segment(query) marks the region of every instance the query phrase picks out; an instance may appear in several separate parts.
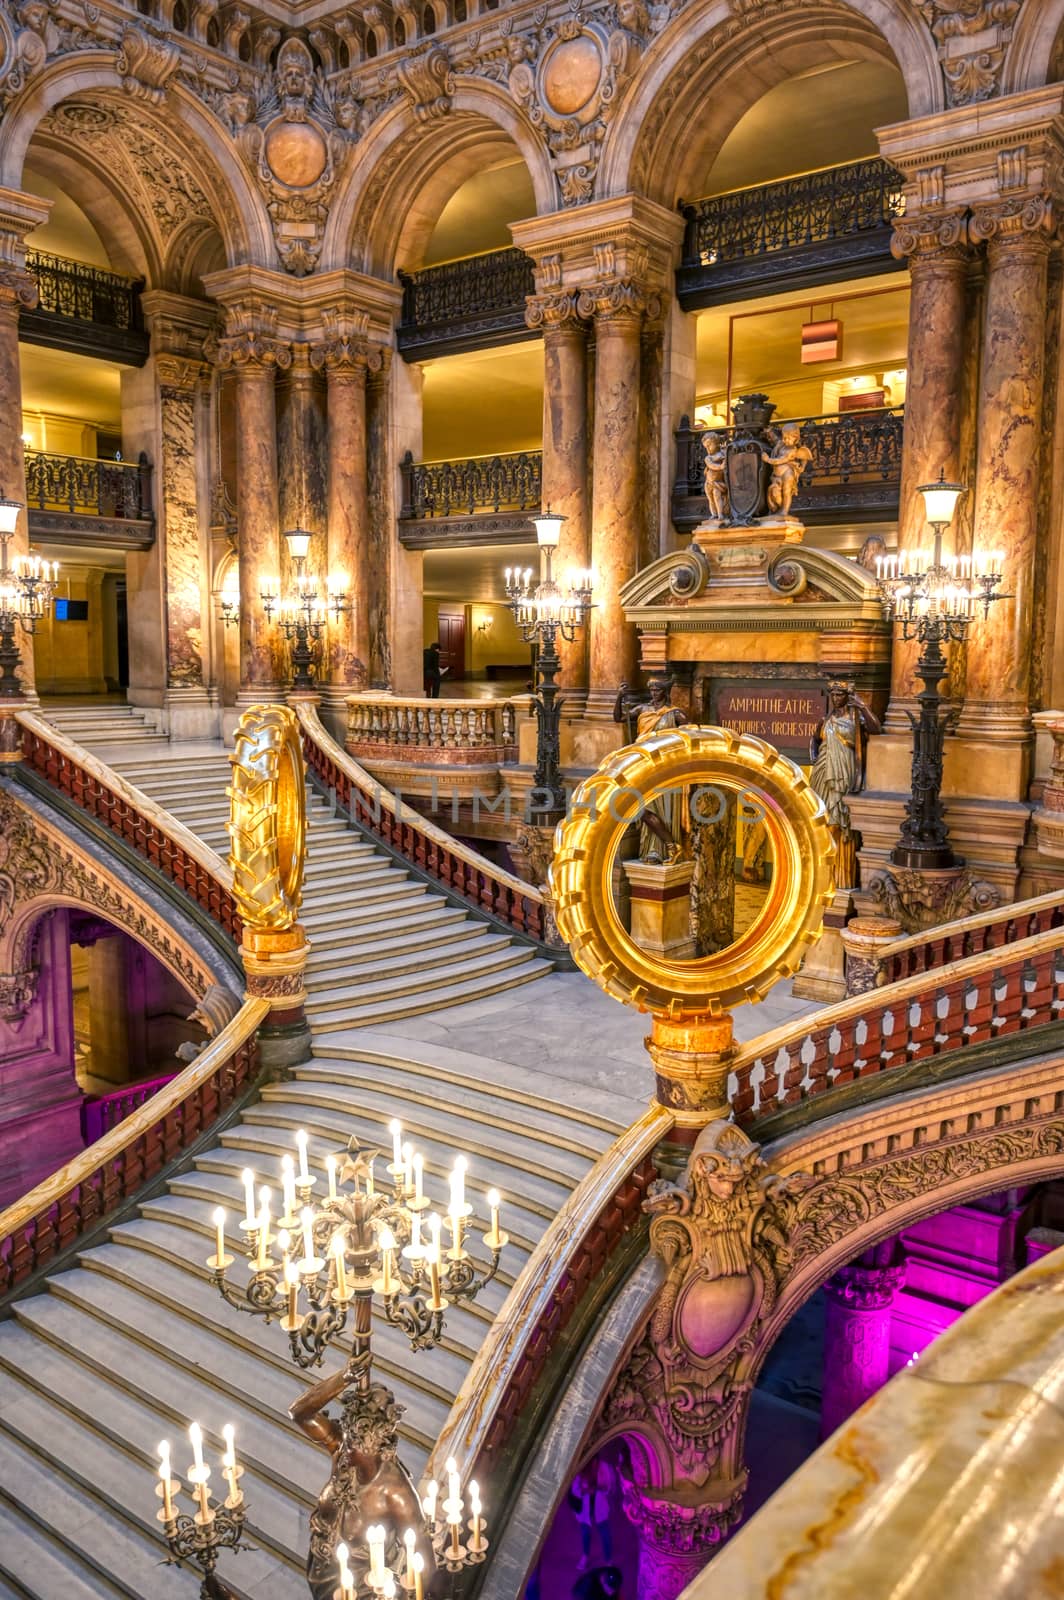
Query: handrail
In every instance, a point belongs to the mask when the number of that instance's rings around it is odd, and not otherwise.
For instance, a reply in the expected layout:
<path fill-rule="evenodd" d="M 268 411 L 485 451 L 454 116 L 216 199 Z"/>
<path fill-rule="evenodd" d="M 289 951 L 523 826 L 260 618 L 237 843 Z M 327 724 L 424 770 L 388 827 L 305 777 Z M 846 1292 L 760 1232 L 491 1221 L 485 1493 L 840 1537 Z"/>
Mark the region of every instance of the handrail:
<path fill-rule="evenodd" d="M 490 915 L 508 924 L 513 930 L 543 943 L 547 929 L 546 906 L 543 890 L 517 878 L 445 832 L 386 789 L 333 740 L 320 722 L 314 701 L 294 695 L 289 698 L 303 730 L 305 762 L 359 824 L 366 827 L 422 871 Z"/>
<path fill-rule="evenodd" d="M 735 1117 L 746 1124 L 771 1111 L 803 1102 L 832 1088 L 931 1056 L 940 1056 L 1011 1033 L 1042 1027 L 1064 1014 L 1064 930 L 1052 929 L 1002 949 L 991 949 L 847 999 L 798 1022 L 784 1025 L 743 1044 L 733 1057 L 729 1095 Z M 777 1080 L 775 1092 L 761 1092 L 774 1074 Z"/>
<path fill-rule="evenodd" d="M 253 1076 L 257 1054 L 253 1037 L 271 1009 L 268 999 L 246 999 L 238 1012 L 186 1069 L 134 1113 L 0 1214 L 0 1298 L 17 1287 L 178 1157 L 233 1101 Z"/>
<path fill-rule="evenodd" d="M 177 819 L 91 753 L 34 711 L 18 710 L 16 719 L 23 731 L 23 757 L 29 767 L 92 816 L 101 821 L 195 900 L 238 943 L 243 924 L 233 892 L 233 875 L 230 866 Z"/>
<path fill-rule="evenodd" d="M 883 945 L 877 953 L 877 960 L 889 974 L 889 981 L 893 982 L 914 972 L 932 970 L 946 961 L 957 960 L 978 953 L 975 947 L 966 948 L 978 933 L 997 934 L 996 947 L 1016 942 L 1016 931 L 1022 926 L 1025 930 L 1021 936 L 1026 938 L 1064 923 L 1064 891 L 1055 890 L 1046 894 L 971 915 L 903 937 Z M 921 967 L 911 964 L 914 956 L 922 961 Z M 994 947 L 985 942 L 978 948 L 985 949 Z"/>
<path fill-rule="evenodd" d="M 80 1110 L 82 1139 L 86 1147 L 95 1143 L 155 1095 L 178 1074 L 174 1071 L 148 1079 L 128 1083 L 104 1094 L 87 1096 L 83 1101 Z"/>
<path fill-rule="evenodd" d="M 609 1147 L 576 1187 L 534 1249 L 476 1355 L 445 1422 L 426 1469 L 426 1477 L 442 1477 L 442 1464 L 453 1455 L 464 1479 L 493 1452 L 492 1436 L 507 1429 L 543 1368 L 552 1342 L 568 1319 L 585 1286 L 630 1223 L 636 1200 L 618 1206 L 615 1199 L 671 1130 L 675 1118 L 669 1110 L 654 1104 Z M 598 1265 L 587 1271 L 596 1253 L 587 1251 L 588 1238 L 603 1227 L 605 1213 L 612 1213 L 607 1229 L 612 1236 L 598 1252 Z M 588 1259 L 582 1272 L 574 1265 L 582 1255 Z M 643 1192 L 637 1183 L 634 1192 L 640 1204 Z M 542 1338 L 545 1324 L 550 1337 Z"/>

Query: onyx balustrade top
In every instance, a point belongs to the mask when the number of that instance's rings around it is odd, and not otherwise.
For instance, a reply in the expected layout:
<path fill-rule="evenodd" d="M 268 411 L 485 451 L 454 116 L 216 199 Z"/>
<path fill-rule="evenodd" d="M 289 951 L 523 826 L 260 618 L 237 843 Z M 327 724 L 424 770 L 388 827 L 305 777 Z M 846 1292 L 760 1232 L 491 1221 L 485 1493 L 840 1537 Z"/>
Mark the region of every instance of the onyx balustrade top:
<path fill-rule="evenodd" d="M 687 310 L 775 293 L 811 289 L 852 277 L 903 270 L 905 264 L 891 256 L 892 221 L 904 211 L 901 176 L 891 164 L 877 157 L 681 204 L 687 224 L 677 282 L 678 301 Z"/>
<path fill-rule="evenodd" d="M 19 335 L 25 342 L 142 367 L 149 353 L 149 336 L 144 324 L 140 293 L 142 282 L 80 261 L 37 250 L 27 250 L 26 264 L 37 280 L 38 306 L 20 314 Z"/>

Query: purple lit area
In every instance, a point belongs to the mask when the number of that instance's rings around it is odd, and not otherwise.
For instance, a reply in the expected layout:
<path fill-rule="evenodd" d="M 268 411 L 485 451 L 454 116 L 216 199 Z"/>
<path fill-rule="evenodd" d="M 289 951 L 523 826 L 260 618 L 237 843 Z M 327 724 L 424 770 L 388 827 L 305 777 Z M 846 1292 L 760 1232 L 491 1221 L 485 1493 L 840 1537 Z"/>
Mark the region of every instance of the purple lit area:
<path fill-rule="evenodd" d="M 59 906 L 45 914 L 24 938 L 28 959 L 20 981 L 4 991 L 0 1019 L 0 1207 L 21 1196 L 101 1136 L 172 1077 L 204 1041 L 204 1029 L 192 1017 L 197 1001 L 151 952 L 107 920 Z"/>
<path fill-rule="evenodd" d="M 837 1271 L 791 1318 L 762 1367 L 750 1407 L 746 1454 L 750 1475 L 743 1516 L 747 1521 L 830 1434 L 896 1373 L 919 1357 L 956 1319 L 1014 1273 L 1054 1249 L 1064 1218 L 1064 1186 L 1055 1184 L 1008 1190 L 927 1218 L 869 1250 Z M 563 1495 L 524 1600 L 674 1600 L 701 1568 L 701 1556 L 686 1567 L 683 1557 L 657 1548 L 651 1504 L 640 1495 L 640 1483 L 650 1482 L 651 1456 L 638 1438 L 612 1440 L 582 1468 Z"/>

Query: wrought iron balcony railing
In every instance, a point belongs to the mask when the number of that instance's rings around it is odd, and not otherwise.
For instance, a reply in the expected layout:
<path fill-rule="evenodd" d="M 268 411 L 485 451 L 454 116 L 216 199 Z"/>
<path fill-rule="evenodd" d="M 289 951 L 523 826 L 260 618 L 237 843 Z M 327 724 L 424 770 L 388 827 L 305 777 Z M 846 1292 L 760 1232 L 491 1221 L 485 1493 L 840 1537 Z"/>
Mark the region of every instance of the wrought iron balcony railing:
<path fill-rule="evenodd" d="M 524 323 L 525 299 L 534 289 L 532 262 L 522 251 L 510 247 L 431 267 L 413 274 L 399 274 L 404 291 L 397 343 L 401 352 L 419 358 L 477 348 L 534 336 Z"/>
<path fill-rule="evenodd" d="M 802 475 L 793 505 L 794 513 L 807 522 L 863 521 L 897 514 L 904 428 L 904 407 L 798 418 L 803 442 L 812 452 L 812 458 Z M 673 521 L 680 530 L 691 530 L 709 514 L 704 492 L 704 427 L 693 427 L 685 416 L 676 432 L 676 476 L 673 489 Z M 726 436 L 734 430 L 721 428 L 714 431 Z"/>
<path fill-rule="evenodd" d="M 37 281 L 38 306 L 20 317 L 20 336 L 29 342 L 115 359 L 134 365 L 142 365 L 148 353 L 149 338 L 144 323 L 140 296 L 141 282 L 73 259 L 28 249 L 25 262 Z"/>
<path fill-rule="evenodd" d="M 890 254 L 891 223 L 904 209 L 901 176 L 891 164 L 877 157 L 712 197 L 681 206 L 687 224 L 677 284 L 685 310 L 734 298 L 739 289 L 755 295 L 827 282 L 865 272 L 902 269 Z"/>
<path fill-rule="evenodd" d="M 62 533 L 65 541 L 83 536 L 85 543 L 114 543 L 131 548 L 143 547 L 153 541 L 152 468 L 143 451 L 136 463 L 61 455 L 29 450 L 25 452 L 26 491 L 31 535 L 50 538 Z"/>
<path fill-rule="evenodd" d="M 503 542 L 530 542 L 534 537 L 528 517 L 541 506 L 541 451 L 528 451 L 455 461 L 415 462 L 409 452 L 401 463 L 402 500 L 400 538 L 407 547 L 422 548 L 452 543 Z"/>

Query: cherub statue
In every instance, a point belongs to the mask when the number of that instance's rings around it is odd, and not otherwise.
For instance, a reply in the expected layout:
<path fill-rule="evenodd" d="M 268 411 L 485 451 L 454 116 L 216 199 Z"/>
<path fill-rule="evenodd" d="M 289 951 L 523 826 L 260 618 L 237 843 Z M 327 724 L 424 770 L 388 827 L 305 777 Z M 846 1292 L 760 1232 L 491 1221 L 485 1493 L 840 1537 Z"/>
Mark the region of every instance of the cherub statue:
<path fill-rule="evenodd" d="M 779 430 L 769 430 L 774 442 L 770 451 L 762 449 L 763 457 L 771 464 L 772 474 L 767 496 L 769 512 L 788 518 L 801 475 L 812 458 L 812 451 L 802 443 L 799 423 L 784 423 Z"/>
<path fill-rule="evenodd" d="M 719 433 L 711 431 L 706 433 L 703 438 L 704 466 L 704 489 L 711 517 L 721 521 L 728 520 L 728 497 L 726 483 L 726 449 Z"/>

